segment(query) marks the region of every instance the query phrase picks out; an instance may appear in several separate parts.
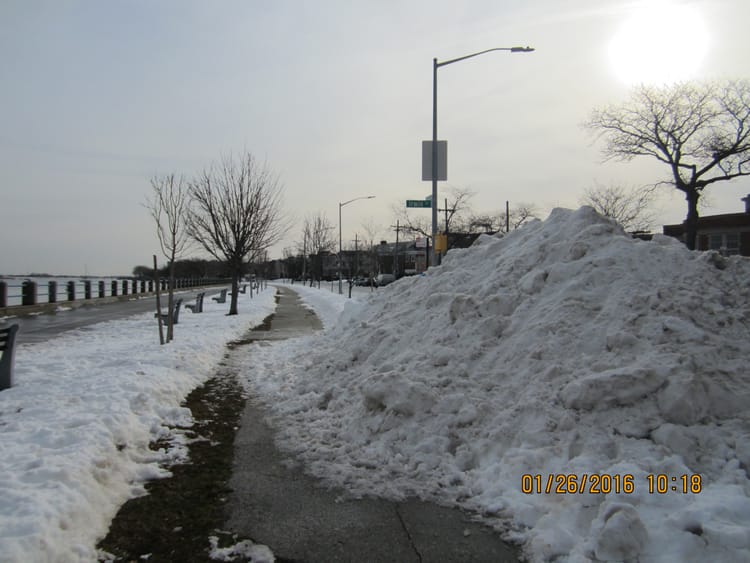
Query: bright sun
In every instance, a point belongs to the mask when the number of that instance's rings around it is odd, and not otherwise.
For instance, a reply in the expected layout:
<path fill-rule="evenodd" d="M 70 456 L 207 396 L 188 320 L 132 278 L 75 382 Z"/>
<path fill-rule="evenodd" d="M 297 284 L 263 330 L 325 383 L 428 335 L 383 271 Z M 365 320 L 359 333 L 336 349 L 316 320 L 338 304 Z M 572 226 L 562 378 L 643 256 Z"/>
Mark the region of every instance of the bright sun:
<path fill-rule="evenodd" d="M 614 71 L 620 80 L 628 84 L 642 83 L 663 84 L 689 79 L 696 73 L 707 51 L 708 45 L 708 34 L 701 16 L 694 8 L 674 2 L 667 1 L 649 0 L 638 7 L 636 12 L 623 24 L 609 45 L 609 57 Z"/>

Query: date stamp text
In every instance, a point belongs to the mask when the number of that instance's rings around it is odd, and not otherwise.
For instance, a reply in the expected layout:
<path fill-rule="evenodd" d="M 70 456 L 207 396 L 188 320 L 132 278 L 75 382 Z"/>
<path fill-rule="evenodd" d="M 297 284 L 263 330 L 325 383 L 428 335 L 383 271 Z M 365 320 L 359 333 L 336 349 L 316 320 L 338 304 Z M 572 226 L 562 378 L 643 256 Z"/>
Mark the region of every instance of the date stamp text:
<path fill-rule="evenodd" d="M 687 474 L 672 476 L 664 474 L 647 474 L 644 483 L 639 483 L 632 474 L 608 474 L 586 473 L 578 474 L 523 474 L 521 478 L 521 493 L 528 494 L 634 494 L 637 487 L 646 486 L 649 494 L 665 494 L 669 493 L 692 494 L 699 494 L 702 489 L 702 480 L 700 474 Z"/>

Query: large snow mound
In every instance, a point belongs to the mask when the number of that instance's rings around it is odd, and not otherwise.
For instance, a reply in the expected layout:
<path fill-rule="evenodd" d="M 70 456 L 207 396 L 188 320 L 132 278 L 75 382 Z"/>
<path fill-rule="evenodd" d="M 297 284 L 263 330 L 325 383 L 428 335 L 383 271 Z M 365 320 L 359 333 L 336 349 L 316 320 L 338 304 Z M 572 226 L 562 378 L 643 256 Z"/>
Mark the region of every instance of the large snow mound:
<path fill-rule="evenodd" d="M 469 249 L 450 251 L 442 264 L 423 276 L 400 280 L 363 303 L 347 305 L 337 325 L 321 336 L 256 350 L 249 380 L 281 422 L 280 443 L 305 461 L 311 472 L 358 495 L 376 494 L 399 498 L 414 494 L 474 510 L 523 544 L 531 561 L 636 560 L 646 562 L 750 560 L 750 415 L 750 379 L 746 368 L 750 352 L 750 261 L 740 257 L 725 258 L 713 252 L 691 252 L 674 239 L 658 235 L 650 242 L 632 239 L 614 223 L 585 207 L 575 211 L 556 208 L 546 221 L 536 221 L 502 238 L 483 236 Z M 582 495 L 545 490 L 549 475 L 574 475 L 579 484 L 586 474 L 589 485 Z M 590 494 L 591 474 L 611 475 L 610 494 Z"/>

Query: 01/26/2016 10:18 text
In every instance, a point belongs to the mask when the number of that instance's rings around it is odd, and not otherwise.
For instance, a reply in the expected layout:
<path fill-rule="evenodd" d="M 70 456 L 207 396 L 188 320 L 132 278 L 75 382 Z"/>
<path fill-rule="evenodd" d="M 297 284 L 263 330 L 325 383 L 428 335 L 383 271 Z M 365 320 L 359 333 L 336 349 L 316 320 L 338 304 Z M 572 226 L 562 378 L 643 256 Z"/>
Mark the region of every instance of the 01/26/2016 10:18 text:
<path fill-rule="evenodd" d="M 540 475 L 524 474 L 521 479 L 521 491 L 525 494 L 605 494 L 616 493 L 633 494 L 636 490 L 636 478 L 631 474 L 563 474 Z M 669 493 L 694 494 L 700 493 L 702 489 L 702 480 L 699 474 L 672 476 L 664 474 L 648 474 L 645 479 L 649 494 L 665 494 Z"/>

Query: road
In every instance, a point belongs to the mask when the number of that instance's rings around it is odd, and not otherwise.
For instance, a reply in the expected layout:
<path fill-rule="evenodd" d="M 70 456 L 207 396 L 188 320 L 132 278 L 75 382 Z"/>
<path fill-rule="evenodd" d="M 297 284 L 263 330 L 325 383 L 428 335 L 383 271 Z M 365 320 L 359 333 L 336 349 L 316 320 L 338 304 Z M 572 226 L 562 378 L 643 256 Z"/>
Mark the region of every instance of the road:
<path fill-rule="evenodd" d="M 78 305 L 74 308 L 70 308 L 68 303 L 62 302 L 57 309 L 52 312 L 35 314 L 26 316 L 13 316 L 0 319 L 0 328 L 13 324 L 19 324 L 20 328 L 16 337 L 16 343 L 21 344 L 36 343 L 46 341 L 59 335 L 64 332 L 88 326 L 97 323 L 119 319 L 146 312 L 156 310 L 155 297 L 134 297 L 129 300 L 121 300 Z M 186 303 L 193 302 L 199 288 L 188 291 L 176 292 Z M 211 295 L 218 293 L 222 288 L 218 287 L 206 291 L 206 300 Z M 162 299 L 162 309 L 166 309 L 166 294 Z"/>

